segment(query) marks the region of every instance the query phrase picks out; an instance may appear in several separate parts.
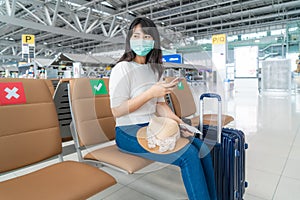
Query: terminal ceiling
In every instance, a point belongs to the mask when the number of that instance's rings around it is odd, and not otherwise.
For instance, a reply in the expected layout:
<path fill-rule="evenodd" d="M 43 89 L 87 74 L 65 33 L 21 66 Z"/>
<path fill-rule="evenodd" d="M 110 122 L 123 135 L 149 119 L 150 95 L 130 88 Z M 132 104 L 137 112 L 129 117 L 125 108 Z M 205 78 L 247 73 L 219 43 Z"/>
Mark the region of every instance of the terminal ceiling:
<path fill-rule="evenodd" d="M 124 39 L 129 24 L 136 16 L 145 16 L 154 20 L 158 27 L 161 34 L 163 48 L 168 49 L 192 44 L 195 39 L 208 38 L 213 34 L 225 33 L 232 35 L 285 28 L 285 25 L 293 21 L 300 21 L 300 0 L 294 0 L 142 0 L 105 0 L 32 0 L 0 0 L 0 57 L 2 62 L 8 59 L 21 58 L 21 34 L 35 34 L 36 50 L 36 57 L 52 57 L 60 52 L 82 54 L 102 52 L 124 49 Z"/>

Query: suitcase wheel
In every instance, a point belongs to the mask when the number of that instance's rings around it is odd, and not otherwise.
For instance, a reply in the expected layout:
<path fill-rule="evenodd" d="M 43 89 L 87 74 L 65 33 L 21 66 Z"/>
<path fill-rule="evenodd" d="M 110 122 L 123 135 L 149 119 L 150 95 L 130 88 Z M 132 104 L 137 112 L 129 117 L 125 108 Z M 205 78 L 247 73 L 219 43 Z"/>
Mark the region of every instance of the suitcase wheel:
<path fill-rule="evenodd" d="M 245 182 L 245 188 L 249 187 L 248 186 L 248 182 L 246 180 Z"/>
<path fill-rule="evenodd" d="M 247 148 L 248 150 L 248 144 L 246 142 L 244 146 L 246 150 Z"/>

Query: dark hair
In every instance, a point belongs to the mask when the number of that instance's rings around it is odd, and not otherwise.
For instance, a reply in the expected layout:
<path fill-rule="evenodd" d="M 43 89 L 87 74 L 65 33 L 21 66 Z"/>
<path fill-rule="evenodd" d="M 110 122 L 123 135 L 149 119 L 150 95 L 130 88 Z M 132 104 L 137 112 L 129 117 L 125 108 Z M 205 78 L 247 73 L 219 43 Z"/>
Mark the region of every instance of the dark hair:
<path fill-rule="evenodd" d="M 154 47 L 146 56 L 146 63 L 150 64 L 153 71 L 158 73 L 158 81 L 162 75 L 164 68 L 163 70 L 162 59 L 162 52 L 160 48 L 160 38 L 159 33 L 156 26 L 153 21 L 147 18 L 143 17 L 139 17 L 134 19 L 129 28 L 126 38 L 125 48 L 125 52 L 122 56 L 118 61 L 119 62 L 124 61 L 128 61 L 128 62 L 132 61 L 135 57 L 136 55 L 131 48 L 130 43 L 130 39 L 133 33 L 133 30 L 136 25 L 140 24 L 144 33 L 152 36 L 154 40 Z"/>

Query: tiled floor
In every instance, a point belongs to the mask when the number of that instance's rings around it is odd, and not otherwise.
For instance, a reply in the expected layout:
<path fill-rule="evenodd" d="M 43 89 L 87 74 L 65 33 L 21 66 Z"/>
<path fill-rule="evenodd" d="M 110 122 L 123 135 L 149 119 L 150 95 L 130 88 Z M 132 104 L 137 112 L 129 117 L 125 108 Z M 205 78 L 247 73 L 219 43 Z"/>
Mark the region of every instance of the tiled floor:
<path fill-rule="evenodd" d="M 257 88 L 257 79 L 242 79 L 235 81 L 235 87 L 234 91 L 228 92 L 220 92 L 220 88 L 217 90 L 222 94 L 224 107 L 224 112 L 233 115 L 235 119 L 233 126 L 244 131 L 249 148 L 246 153 L 246 175 L 249 185 L 244 196 L 245 200 L 296 200 L 300 199 L 300 99 L 300 93 L 296 94 L 272 93 L 259 95 Z M 182 182 L 179 169 L 176 167 L 157 163 L 151 167 L 145 169 L 143 173 L 128 175 L 106 167 L 101 168 L 110 173 L 117 179 L 118 183 L 114 186 L 90 198 L 90 200 L 131 200 L 135 199 L 142 200 L 167 200 L 188 199 Z M 21 171 L 17 171 L 0 177 L 0 181 L 6 179 L 23 174 L 34 169 L 30 167 Z M 211 88 L 198 85 L 193 87 L 196 96 L 200 93 Z M 76 160 L 77 156 L 73 153 L 65 156 L 66 160 Z M 208 103 L 208 110 L 212 109 L 212 104 Z"/>

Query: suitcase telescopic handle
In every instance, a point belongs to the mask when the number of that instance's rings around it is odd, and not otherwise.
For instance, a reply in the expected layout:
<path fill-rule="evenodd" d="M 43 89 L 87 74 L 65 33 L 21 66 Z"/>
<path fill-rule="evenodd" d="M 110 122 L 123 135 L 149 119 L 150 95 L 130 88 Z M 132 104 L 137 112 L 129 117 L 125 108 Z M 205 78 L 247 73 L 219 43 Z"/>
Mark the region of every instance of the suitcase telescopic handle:
<path fill-rule="evenodd" d="M 200 96 L 200 100 L 203 100 L 205 98 L 215 98 L 219 101 L 221 101 L 221 96 L 215 93 L 204 93 Z"/>
<path fill-rule="evenodd" d="M 200 108 L 199 106 L 200 114 L 199 112 L 200 118 L 200 124 L 199 122 L 200 127 L 200 131 L 203 132 L 203 124 L 204 106 L 204 98 L 214 98 L 218 100 L 218 110 L 217 117 L 218 115 L 217 132 L 218 132 L 217 137 L 217 142 L 220 143 L 221 143 L 221 139 L 222 125 L 222 103 L 221 96 L 215 93 L 203 93 L 200 97 Z"/>

